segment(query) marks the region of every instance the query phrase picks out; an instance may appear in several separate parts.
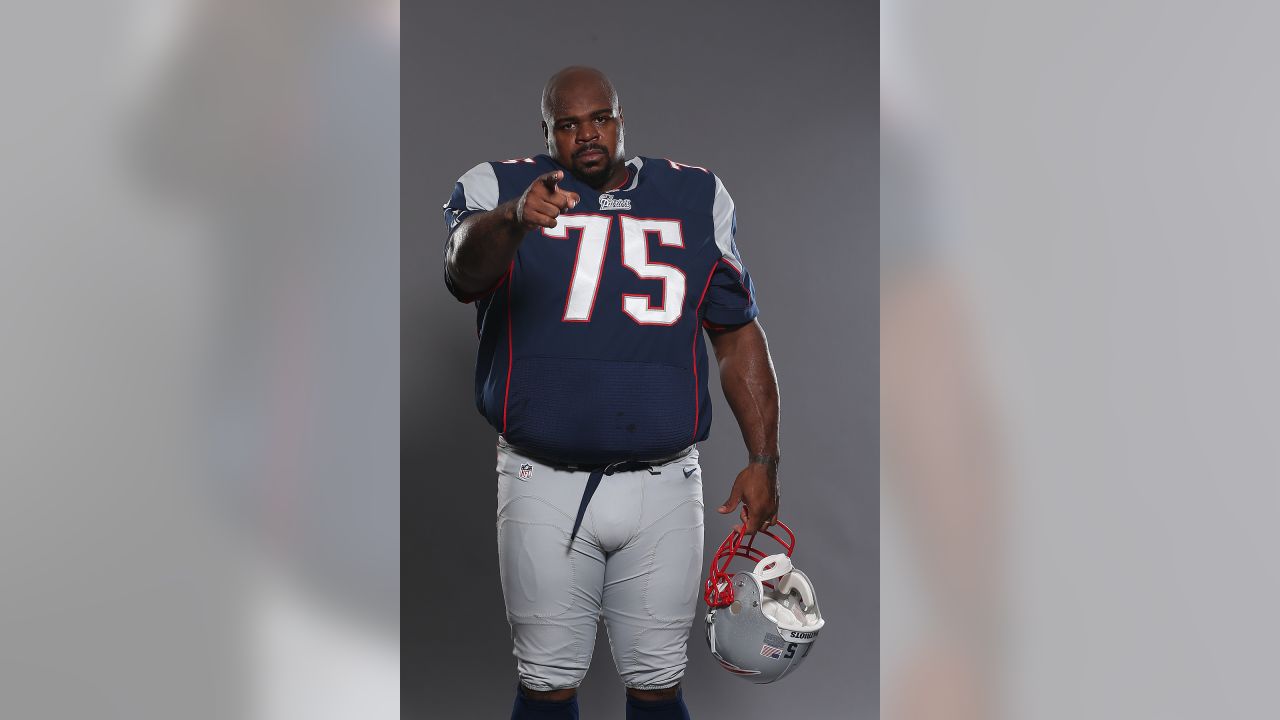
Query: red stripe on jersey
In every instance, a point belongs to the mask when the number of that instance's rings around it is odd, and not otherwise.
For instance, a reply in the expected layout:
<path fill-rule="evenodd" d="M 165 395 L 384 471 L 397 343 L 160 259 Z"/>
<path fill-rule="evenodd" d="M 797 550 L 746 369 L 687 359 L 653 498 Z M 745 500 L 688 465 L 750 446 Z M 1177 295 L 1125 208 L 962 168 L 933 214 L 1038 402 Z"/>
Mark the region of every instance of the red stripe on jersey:
<path fill-rule="evenodd" d="M 692 439 L 696 440 L 700 417 L 700 395 L 698 385 L 698 371 L 696 349 L 701 327 L 697 320 L 700 316 L 700 309 L 705 298 L 717 266 L 713 264 L 695 310 L 694 332 L 691 350 L 692 356 L 693 377 L 695 400 L 695 413 L 693 433 Z"/>
<path fill-rule="evenodd" d="M 750 290 L 745 281 L 742 273 L 732 264 L 722 258 L 718 262 L 723 263 L 737 274 L 739 283 L 743 288 L 747 295 L 749 304 L 753 302 Z"/>
<path fill-rule="evenodd" d="M 512 283 L 510 280 L 507 284 L 507 306 L 506 310 L 508 335 L 508 366 L 506 378 L 506 387 L 504 393 L 503 420 L 503 433 L 507 433 L 507 415 L 513 360 L 512 317 L 511 288 Z M 507 278 L 513 280 L 514 263 L 513 259 L 507 273 Z"/>
<path fill-rule="evenodd" d="M 610 193 L 619 190 L 625 186 L 630 178 L 630 171 L 629 167 L 624 166 L 625 173 L 622 182 L 617 186 L 609 190 L 602 191 L 604 193 Z"/>
<path fill-rule="evenodd" d="M 469 304 L 486 297 L 497 291 L 507 277 L 506 274 L 486 290 L 458 298 L 459 302 Z"/>
<path fill-rule="evenodd" d="M 503 283 L 509 279 L 511 274 L 511 266 L 509 269 L 489 291 L 481 295 L 466 301 L 466 302 L 470 303 L 495 292 L 501 287 Z M 478 341 L 481 336 L 481 332 L 478 326 L 476 332 Z"/>

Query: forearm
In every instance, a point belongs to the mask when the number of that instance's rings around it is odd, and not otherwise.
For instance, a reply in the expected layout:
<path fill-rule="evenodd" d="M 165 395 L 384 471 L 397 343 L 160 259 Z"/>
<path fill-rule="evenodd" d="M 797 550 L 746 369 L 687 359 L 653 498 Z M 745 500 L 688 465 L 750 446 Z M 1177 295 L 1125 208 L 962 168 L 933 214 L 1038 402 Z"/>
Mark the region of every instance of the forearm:
<path fill-rule="evenodd" d="M 764 333 L 757 321 L 736 328 L 712 333 L 712 341 L 719 363 L 722 389 L 741 430 L 744 442 L 752 462 L 765 464 L 775 471 L 780 457 L 779 442 L 779 394 L 777 381 Z"/>
<path fill-rule="evenodd" d="M 494 286 L 507 271 L 526 230 L 516 221 L 516 201 L 510 201 L 499 205 L 493 210 L 473 215 L 465 219 L 453 233 L 446 248 L 446 270 L 455 289 L 463 295 L 483 292 Z"/>

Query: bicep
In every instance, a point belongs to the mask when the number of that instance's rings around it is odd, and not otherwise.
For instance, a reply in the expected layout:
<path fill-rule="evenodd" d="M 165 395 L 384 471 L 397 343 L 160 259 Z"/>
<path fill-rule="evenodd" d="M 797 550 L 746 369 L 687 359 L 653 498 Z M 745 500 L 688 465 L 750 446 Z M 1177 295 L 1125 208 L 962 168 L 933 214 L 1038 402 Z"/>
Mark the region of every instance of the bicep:
<path fill-rule="evenodd" d="M 762 351 L 767 352 L 763 329 L 758 320 L 753 318 L 749 322 L 726 326 L 707 326 L 706 330 L 717 358 L 721 362 L 737 357 Z"/>

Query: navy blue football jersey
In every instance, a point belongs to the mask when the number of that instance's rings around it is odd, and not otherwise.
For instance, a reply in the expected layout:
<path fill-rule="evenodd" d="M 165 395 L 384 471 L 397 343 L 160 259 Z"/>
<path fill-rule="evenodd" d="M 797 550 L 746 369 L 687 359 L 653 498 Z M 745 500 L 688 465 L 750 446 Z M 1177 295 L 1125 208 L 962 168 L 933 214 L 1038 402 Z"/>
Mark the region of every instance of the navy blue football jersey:
<path fill-rule="evenodd" d="M 733 202 L 720 180 L 704 168 L 638 156 L 628 161 L 626 181 L 602 194 L 565 172 L 559 187 L 579 194 L 580 202 L 551 229 L 538 228 L 526 234 L 506 275 L 491 289 L 475 298 L 450 290 L 459 300 L 476 303 L 479 340 L 475 390 L 478 410 L 512 445 L 534 456 L 578 465 L 664 458 L 708 436 L 712 418 L 702 326 L 738 326 L 758 316 L 754 287 L 735 244 L 736 222 Z M 443 211 L 450 233 L 467 217 L 519 197 L 538 176 L 563 167 L 547 155 L 478 165 L 460 179 Z"/>

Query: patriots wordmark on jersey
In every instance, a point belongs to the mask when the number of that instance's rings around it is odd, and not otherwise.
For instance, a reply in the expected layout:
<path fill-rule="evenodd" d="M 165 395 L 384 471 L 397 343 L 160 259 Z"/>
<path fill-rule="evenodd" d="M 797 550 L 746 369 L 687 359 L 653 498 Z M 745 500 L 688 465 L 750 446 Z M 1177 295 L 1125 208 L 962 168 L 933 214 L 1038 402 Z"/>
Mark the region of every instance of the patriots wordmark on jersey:
<path fill-rule="evenodd" d="M 703 326 L 732 326 L 749 322 L 758 315 L 753 285 L 735 244 L 736 222 L 733 202 L 720 180 L 705 168 L 638 156 L 627 162 L 627 178 L 618 186 L 599 193 L 566 172 L 560 186 L 579 195 L 582 200 L 552 228 L 535 229 L 526 234 L 506 275 L 488 292 L 459 300 L 476 303 L 480 344 L 476 373 L 476 402 L 481 413 L 513 445 L 533 455 L 566 463 L 585 464 L 666 457 L 708 436 L 711 420 Z M 518 198 L 538 176 L 563 167 L 544 154 L 537 157 L 479 164 L 460 179 L 443 211 L 450 233 L 469 215 Z"/>

